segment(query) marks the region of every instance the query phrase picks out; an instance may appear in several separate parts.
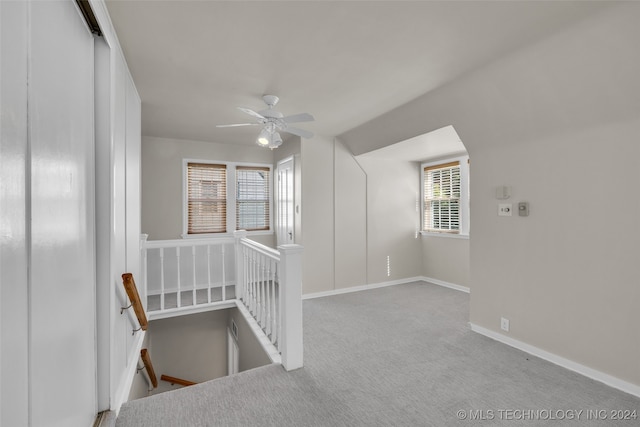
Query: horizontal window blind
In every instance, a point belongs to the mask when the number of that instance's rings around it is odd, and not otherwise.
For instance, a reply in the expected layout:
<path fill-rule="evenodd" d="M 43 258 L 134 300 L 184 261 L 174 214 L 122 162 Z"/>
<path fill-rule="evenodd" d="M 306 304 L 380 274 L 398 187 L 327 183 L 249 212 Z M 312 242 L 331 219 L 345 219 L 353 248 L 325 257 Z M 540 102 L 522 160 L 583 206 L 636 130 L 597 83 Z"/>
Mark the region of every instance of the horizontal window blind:
<path fill-rule="evenodd" d="M 243 229 L 248 231 L 269 230 L 270 226 L 270 169 L 266 167 L 258 167 L 236 166 L 236 229 L 239 230 Z"/>
<path fill-rule="evenodd" d="M 452 233 L 459 233 L 461 224 L 460 211 L 461 181 L 460 164 L 458 161 L 424 168 L 424 213 L 423 224 L 424 230 L 429 231 Z"/>
<path fill-rule="evenodd" d="M 188 163 L 187 167 L 188 219 L 188 234 L 211 233 L 226 233 L 227 200 L 226 165 L 195 163 Z"/>

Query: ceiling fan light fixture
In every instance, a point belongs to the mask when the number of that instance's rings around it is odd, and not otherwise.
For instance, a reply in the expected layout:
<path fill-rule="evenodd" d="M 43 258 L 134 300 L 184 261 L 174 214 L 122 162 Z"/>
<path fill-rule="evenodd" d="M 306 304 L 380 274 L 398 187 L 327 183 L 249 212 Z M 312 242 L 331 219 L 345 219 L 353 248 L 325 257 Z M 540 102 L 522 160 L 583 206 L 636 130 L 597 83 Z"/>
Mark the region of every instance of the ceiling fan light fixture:
<path fill-rule="evenodd" d="M 282 143 L 283 142 L 278 132 L 274 132 L 271 136 L 272 136 L 270 143 L 269 142 L 268 146 L 272 150 L 279 147 Z"/>
<path fill-rule="evenodd" d="M 272 142 L 272 136 L 265 127 L 260 133 L 256 141 L 257 144 L 262 147 L 269 147 Z"/>

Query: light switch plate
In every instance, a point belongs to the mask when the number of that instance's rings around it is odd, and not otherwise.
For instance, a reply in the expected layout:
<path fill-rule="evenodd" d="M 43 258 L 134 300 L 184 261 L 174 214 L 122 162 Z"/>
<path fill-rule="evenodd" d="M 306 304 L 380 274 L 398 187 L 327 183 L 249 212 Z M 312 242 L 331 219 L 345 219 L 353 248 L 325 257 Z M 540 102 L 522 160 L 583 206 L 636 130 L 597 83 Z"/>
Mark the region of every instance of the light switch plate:
<path fill-rule="evenodd" d="M 498 215 L 501 216 L 512 216 L 512 204 L 504 204 L 502 203 L 498 205 Z"/>

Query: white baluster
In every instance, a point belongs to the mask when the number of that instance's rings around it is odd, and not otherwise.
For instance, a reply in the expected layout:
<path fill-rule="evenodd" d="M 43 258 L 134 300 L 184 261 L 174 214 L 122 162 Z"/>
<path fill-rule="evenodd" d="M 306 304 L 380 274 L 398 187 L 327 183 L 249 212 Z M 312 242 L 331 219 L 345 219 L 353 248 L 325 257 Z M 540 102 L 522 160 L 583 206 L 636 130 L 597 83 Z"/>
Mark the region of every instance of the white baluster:
<path fill-rule="evenodd" d="M 267 259 L 265 255 L 261 255 L 261 266 L 260 270 L 261 278 L 262 304 L 262 314 L 260 324 L 263 330 L 265 331 L 267 314 L 268 298 L 266 286 L 266 267 Z"/>
<path fill-rule="evenodd" d="M 160 258 L 160 276 L 161 280 L 160 307 L 160 311 L 164 310 L 165 304 L 165 290 L 164 267 L 164 248 L 160 248 L 159 250 Z"/>
<path fill-rule="evenodd" d="M 255 316 L 257 312 L 257 307 L 258 299 L 256 281 L 256 256 L 255 252 L 251 250 L 250 252 L 251 260 L 251 281 L 250 285 L 252 289 L 252 314 Z"/>
<path fill-rule="evenodd" d="M 277 339 L 277 316 L 276 305 L 277 301 L 275 277 L 277 264 L 272 260 L 270 264 L 270 279 L 272 296 L 271 297 L 271 302 L 272 306 L 271 313 L 271 340 L 274 345 Z"/>
<path fill-rule="evenodd" d="M 266 335 L 269 336 L 271 332 L 271 293 L 270 289 L 271 289 L 269 280 L 271 264 L 272 260 L 267 257 L 265 265 L 265 278 L 266 298 L 266 302 L 265 300 L 266 305 L 265 332 Z"/>
<path fill-rule="evenodd" d="M 242 281 L 241 281 L 243 292 L 243 298 L 244 304 L 248 306 L 249 297 L 248 280 L 248 260 L 246 250 L 247 249 L 241 246 L 242 264 L 241 262 L 242 270 Z"/>
<path fill-rule="evenodd" d="M 197 302 L 196 291 L 196 247 L 194 244 L 192 247 L 192 260 L 193 280 L 192 301 L 192 305 L 195 306 Z"/>
<path fill-rule="evenodd" d="M 211 303 L 211 258 L 210 260 L 211 255 L 210 250 L 211 246 L 207 244 L 207 280 L 208 286 L 207 297 L 208 303 Z"/>
<path fill-rule="evenodd" d="M 247 291 L 247 306 L 251 313 L 252 312 L 253 306 L 253 290 L 251 284 L 251 273 L 252 269 L 251 260 L 251 254 L 247 247 L 243 247 L 246 261 L 245 265 L 246 271 L 245 280 L 245 284 Z"/>
<path fill-rule="evenodd" d="M 279 284 L 277 279 L 278 275 L 279 263 L 274 263 L 272 275 L 273 287 L 273 294 L 274 298 L 273 302 L 274 306 L 273 321 L 274 327 L 273 325 L 272 343 L 277 344 L 279 349 L 280 331 L 280 316 L 279 295 L 280 289 Z"/>
<path fill-rule="evenodd" d="M 263 298 L 261 287 L 261 276 L 260 272 L 261 268 L 261 254 L 254 252 L 256 256 L 256 284 L 258 300 L 257 301 L 257 306 L 256 319 L 259 325 L 261 320 L 263 305 Z"/>
<path fill-rule="evenodd" d="M 222 301 L 226 301 L 226 281 L 225 266 L 226 262 L 225 255 L 225 244 L 221 244 L 222 270 Z"/>
<path fill-rule="evenodd" d="M 180 264 L 180 247 L 176 247 L 176 255 L 177 275 L 176 273 L 177 281 L 177 307 L 180 308 L 181 306 L 181 293 Z"/>

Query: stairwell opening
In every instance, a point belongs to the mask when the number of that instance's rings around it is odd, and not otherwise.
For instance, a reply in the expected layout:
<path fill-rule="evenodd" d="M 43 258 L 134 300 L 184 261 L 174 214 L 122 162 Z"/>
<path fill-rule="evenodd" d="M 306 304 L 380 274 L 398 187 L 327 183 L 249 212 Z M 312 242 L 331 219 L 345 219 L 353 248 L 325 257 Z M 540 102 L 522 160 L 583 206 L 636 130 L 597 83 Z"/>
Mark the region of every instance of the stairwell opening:
<path fill-rule="evenodd" d="M 237 308 L 228 308 L 194 314 L 184 315 L 150 321 L 143 345 L 149 352 L 158 381 L 158 387 L 152 390 L 141 371 L 136 373 L 129 395 L 129 401 L 185 387 L 177 382 L 160 380 L 162 376 L 175 378 L 195 383 L 200 383 L 228 376 L 230 371 L 241 372 L 273 363 L 243 315 Z M 232 359 L 237 357 L 236 364 Z M 235 341 L 229 340 L 230 335 Z"/>

